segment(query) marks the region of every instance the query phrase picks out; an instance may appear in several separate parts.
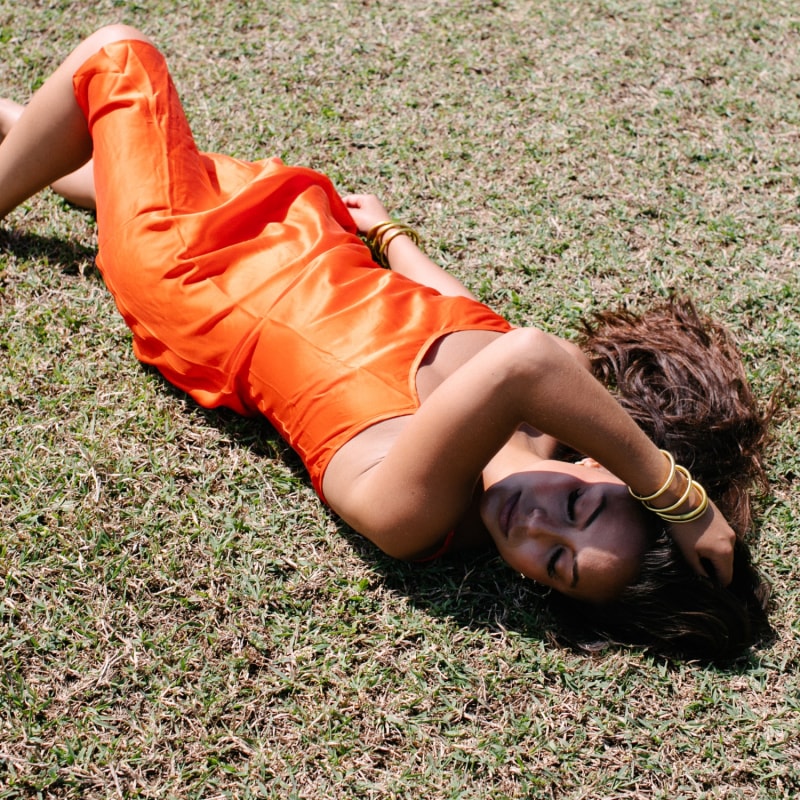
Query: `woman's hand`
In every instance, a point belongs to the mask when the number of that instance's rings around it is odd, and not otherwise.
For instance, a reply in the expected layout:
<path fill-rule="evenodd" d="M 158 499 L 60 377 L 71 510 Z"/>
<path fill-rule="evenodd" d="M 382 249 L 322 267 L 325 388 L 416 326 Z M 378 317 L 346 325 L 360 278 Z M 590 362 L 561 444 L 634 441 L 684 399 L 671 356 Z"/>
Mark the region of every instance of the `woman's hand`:
<path fill-rule="evenodd" d="M 476 299 L 460 281 L 447 273 L 423 253 L 410 237 L 404 235 L 391 237 L 391 246 L 386 252 L 391 270 L 420 284 L 434 289 L 444 296 L 461 296 Z M 344 196 L 342 200 L 349 211 L 360 233 L 365 234 L 376 225 L 390 220 L 389 213 L 379 199 L 373 194 L 353 194 Z"/>
<path fill-rule="evenodd" d="M 376 225 L 390 219 L 388 212 L 379 199 L 374 194 L 351 194 L 342 197 L 343 202 L 348 209 L 360 233 L 364 234 Z"/>
<path fill-rule="evenodd" d="M 701 518 L 689 523 L 672 524 L 669 529 L 672 537 L 679 547 L 690 566 L 698 573 L 717 580 L 720 585 L 725 586 L 729 585 L 733 576 L 733 561 L 735 534 L 714 504 L 709 502 L 708 510 Z M 714 571 L 712 575 L 702 562 L 709 562 Z"/>

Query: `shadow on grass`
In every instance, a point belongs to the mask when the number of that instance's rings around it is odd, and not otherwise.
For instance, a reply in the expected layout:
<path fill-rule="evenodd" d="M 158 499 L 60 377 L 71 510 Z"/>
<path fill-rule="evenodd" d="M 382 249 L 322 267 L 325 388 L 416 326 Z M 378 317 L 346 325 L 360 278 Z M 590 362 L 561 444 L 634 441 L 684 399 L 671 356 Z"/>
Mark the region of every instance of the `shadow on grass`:
<path fill-rule="evenodd" d="M 68 238 L 47 236 L 29 232 L 0 227 L 0 252 L 5 251 L 11 252 L 19 258 L 44 261 L 52 265 L 60 265 L 61 270 L 67 275 L 94 273 L 100 280 L 100 274 L 95 265 L 96 248 L 85 245 Z"/>

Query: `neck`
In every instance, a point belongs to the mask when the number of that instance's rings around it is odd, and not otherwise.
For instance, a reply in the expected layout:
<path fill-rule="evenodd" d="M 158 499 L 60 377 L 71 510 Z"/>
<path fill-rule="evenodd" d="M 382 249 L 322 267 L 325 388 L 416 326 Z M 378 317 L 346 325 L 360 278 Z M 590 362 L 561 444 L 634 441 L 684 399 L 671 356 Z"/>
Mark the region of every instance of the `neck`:
<path fill-rule="evenodd" d="M 484 489 L 510 474 L 530 469 L 531 464 L 553 458 L 559 446 L 557 440 L 526 425 L 522 425 L 486 466 L 483 471 L 483 483 Z"/>

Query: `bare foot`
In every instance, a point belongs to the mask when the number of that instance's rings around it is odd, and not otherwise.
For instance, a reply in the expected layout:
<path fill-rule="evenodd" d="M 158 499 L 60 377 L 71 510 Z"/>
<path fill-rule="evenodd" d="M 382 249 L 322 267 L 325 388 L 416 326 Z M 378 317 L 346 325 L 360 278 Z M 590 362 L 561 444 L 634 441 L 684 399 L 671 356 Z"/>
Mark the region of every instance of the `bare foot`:
<path fill-rule="evenodd" d="M 0 98 L 0 141 L 4 138 L 22 114 L 24 107 L 20 104 L 6 98 Z"/>

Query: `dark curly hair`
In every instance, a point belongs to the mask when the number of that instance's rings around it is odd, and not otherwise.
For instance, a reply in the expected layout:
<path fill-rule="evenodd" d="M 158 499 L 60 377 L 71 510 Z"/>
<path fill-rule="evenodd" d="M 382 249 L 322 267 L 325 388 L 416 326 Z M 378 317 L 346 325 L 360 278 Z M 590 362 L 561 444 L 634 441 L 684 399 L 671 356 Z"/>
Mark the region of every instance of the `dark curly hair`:
<path fill-rule="evenodd" d="M 686 563 L 659 518 L 652 514 L 652 542 L 644 558 L 639 578 L 611 603 L 595 606 L 553 593 L 548 596 L 563 636 L 576 645 L 592 648 L 610 643 L 642 645 L 661 654 L 712 662 L 729 661 L 772 634 L 767 615 L 769 586 L 756 569 L 744 537 L 751 525 L 750 491 L 766 487 L 762 458 L 772 409 L 761 410 L 747 382 L 741 357 L 730 334 L 722 326 L 699 314 L 688 298 L 674 298 L 639 315 L 627 310 L 604 311 L 585 322 L 581 344 L 590 359 L 594 374 L 614 393 L 620 403 L 659 447 L 669 450 L 701 482 L 737 534 L 732 585 L 722 589 L 715 581 L 697 575 Z"/>

